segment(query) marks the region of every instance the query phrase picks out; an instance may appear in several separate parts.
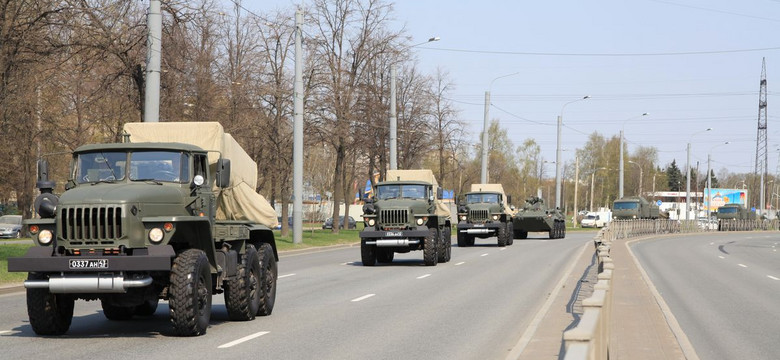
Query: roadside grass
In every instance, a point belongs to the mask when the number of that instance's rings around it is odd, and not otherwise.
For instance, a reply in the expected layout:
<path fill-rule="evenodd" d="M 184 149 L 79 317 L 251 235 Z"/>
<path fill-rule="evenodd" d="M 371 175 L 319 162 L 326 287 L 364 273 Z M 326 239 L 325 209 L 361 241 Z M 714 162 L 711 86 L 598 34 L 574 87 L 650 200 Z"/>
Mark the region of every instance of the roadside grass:
<path fill-rule="evenodd" d="M 292 233 L 291 229 L 286 237 L 281 236 L 278 230 L 274 231 L 278 251 L 303 249 L 307 248 L 346 244 L 354 244 L 360 242 L 359 233 L 363 226 L 362 223 L 358 223 L 357 229 L 351 230 L 347 230 L 341 229 L 338 234 L 334 234 L 331 229 L 323 229 L 305 228 L 302 234 L 302 243 L 298 244 L 293 244 Z"/>
<path fill-rule="evenodd" d="M 24 255 L 30 247 L 35 246 L 30 243 L 21 243 L 5 242 L 0 245 L 0 284 L 15 283 L 19 283 L 23 281 L 27 278 L 27 273 L 23 272 L 14 272 L 10 273 L 7 271 L 8 259 L 10 257 L 15 257 Z"/>

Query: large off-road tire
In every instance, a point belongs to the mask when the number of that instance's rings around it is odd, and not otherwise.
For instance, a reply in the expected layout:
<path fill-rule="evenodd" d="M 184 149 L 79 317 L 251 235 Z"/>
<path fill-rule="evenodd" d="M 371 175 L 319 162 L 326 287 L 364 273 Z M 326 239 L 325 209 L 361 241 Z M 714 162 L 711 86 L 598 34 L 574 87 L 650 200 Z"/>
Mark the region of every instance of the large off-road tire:
<path fill-rule="evenodd" d="M 451 237 L 451 227 L 445 227 L 444 236 L 444 243 L 446 244 L 445 249 L 446 252 L 445 257 L 445 262 L 449 262 L 451 259 L 451 252 L 452 248 Z"/>
<path fill-rule="evenodd" d="M 104 316 L 109 320 L 116 321 L 123 321 L 131 319 L 134 315 L 136 306 L 116 306 L 105 300 L 101 300 L 101 307 L 102 307 Z"/>
<path fill-rule="evenodd" d="M 68 330 L 72 320 L 75 299 L 65 294 L 54 294 L 49 292 L 48 289 L 31 289 L 27 288 L 27 310 L 31 326 L 36 334 L 41 335 L 62 335 Z M 28 280 L 43 280 L 48 278 L 45 275 L 36 273 L 28 273 Z"/>
<path fill-rule="evenodd" d="M 392 249 L 386 248 L 376 248 L 376 261 L 379 263 L 392 263 L 392 262 L 394 258 L 394 253 L 395 253 Z"/>
<path fill-rule="evenodd" d="M 278 274 L 278 266 L 271 245 L 267 243 L 263 243 L 258 252 L 261 271 L 260 282 L 260 305 L 257 312 L 257 316 L 266 316 L 271 315 L 275 304 L 276 289 Z"/>
<path fill-rule="evenodd" d="M 497 239 L 497 243 L 499 247 L 505 247 L 507 244 L 507 239 L 508 235 L 506 231 L 506 228 L 502 223 L 497 230 L 497 234 L 496 235 Z"/>
<path fill-rule="evenodd" d="M 196 336 L 205 334 L 210 321 L 212 298 L 212 280 L 209 263 L 205 253 L 201 250 L 195 249 L 189 249 L 177 255 L 174 260 L 170 276 L 169 301 L 171 323 L 175 334 L 182 336 Z"/>
<path fill-rule="evenodd" d="M 467 239 L 468 235 L 464 233 L 458 232 L 457 235 L 457 243 L 458 247 L 467 247 L 468 245 L 468 241 Z"/>
<path fill-rule="evenodd" d="M 466 239 L 467 241 L 467 246 L 474 246 L 475 244 L 476 236 L 474 235 L 468 235 Z"/>
<path fill-rule="evenodd" d="M 512 222 L 508 222 L 507 224 L 506 222 L 507 230 L 507 245 L 509 246 L 513 245 L 514 237 L 515 239 L 514 233 L 515 235 Z"/>
<path fill-rule="evenodd" d="M 238 265 L 237 274 L 235 279 L 227 281 L 225 288 L 225 304 L 228 314 L 229 319 L 233 321 L 246 321 L 254 319 L 259 308 L 260 300 L 260 282 L 261 270 L 257 251 L 254 246 L 247 244 L 246 251 L 242 258 L 241 264 Z"/>
<path fill-rule="evenodd" d="M 361 259 L 363 266 L 373 266 L 376 264 L 377 256 L 377 249 L 376 245 L 367 245 L 363 239 L 361 242 Z"/>
<path fill-rule="evenodd" d="M 451 241 L 448 234 L 446 232 L 447 228 L 442 228 L 436 233 L 439 235 L 438 242 L 439 246 L 438 253 L 438 263 L 445 263 L 448 261 L 447 256 L 447 248 L 451 246 Z"/>
<path fill-rule="evenodd" d="M 135 307 L 134 311 L 134 315 L 141 316 L 149 316 L 153 315 L 156 311 L 158 306 L 159 300 L 158 298 L 154 298 L 156 299 L 147 300 L 142 304 Z"/>
<path fill-rule="evenodd" d="M 424 249 L 423 247 L 424 262 L 426 266 L 436 266 L 438 262 L 438 233 L 436 229 L 429 229 L 429 233 L 424 240 Z"/>
<path fill-rule="evenodd" d="M 565 238 L 566 234 L 566 224 L 565 222 L 561 222 L 561 234 L 560 238 Z"/>

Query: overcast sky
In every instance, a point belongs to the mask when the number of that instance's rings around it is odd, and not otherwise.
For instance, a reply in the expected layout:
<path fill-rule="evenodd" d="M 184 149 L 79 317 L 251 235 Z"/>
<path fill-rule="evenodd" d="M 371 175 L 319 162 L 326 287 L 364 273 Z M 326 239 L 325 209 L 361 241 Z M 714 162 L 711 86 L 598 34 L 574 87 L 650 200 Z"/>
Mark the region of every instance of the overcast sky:
<path fill-rule="evenodd" d="M 471 141 L 476 143 L 483 125 L 484 95 L 494 78 L 513 73 L 518 74 L 497 79 L 491 87 L 490 119 L 498 119 L 516 145 L 528 138 L 534 138 L 541 146 L 545 160 L 555 161 L 556 119 L 565 103 L 590 95 L 590 99 L 566 105 L 563 114 L 562 144 L 565 163 L 574 159 L 573 149 L 582 148 L 591 132 L 597 131 L 608 138 L 619 133 L 624 125 L 630 153 L 639 145 L 658 147 L 661 166 L 675 160 L 684 169 L 686 158 L 686 143 L 692 142 L 692 167 L 700 160 L 702 173 L 706 168 L 707 153 L 711 151 L 715 172 L 723 168 L 740 173 L 753 171 L 755 159 L 760 77 L 762 58 L 766 57 L 768 86 L 768 126 L 769 174 L 777 172 L 780 129 L 772 110 L 780 98 L 776 89 L 780 68 L 780 0 L 705 0 L 499 1 L 409 0 L 395 2 L 394 14 L 398 28 L 404 27 L 413 45 L 436 35 L 442 40 L 415 48 L 421 69 L 432 75 L 437 67 L 448 71 L 457 88 L 450 97 L 461 110 L 460 116 L 470 127 Z M 245 2 L 245 6 L 262 11 L 294 2 L 290 1 Z M 554 164 L 548 164 L 547 174 L 554 174 Z"/>

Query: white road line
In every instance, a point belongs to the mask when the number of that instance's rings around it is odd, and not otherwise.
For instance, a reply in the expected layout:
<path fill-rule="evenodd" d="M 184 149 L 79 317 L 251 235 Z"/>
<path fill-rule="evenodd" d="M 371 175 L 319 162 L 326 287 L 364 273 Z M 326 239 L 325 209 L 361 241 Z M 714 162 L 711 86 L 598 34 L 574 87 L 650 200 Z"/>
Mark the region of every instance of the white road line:
<path fill-rule="evenodd" d="M 504 251 L 508 248 L 505 247 L 504 248 L 500 248 L 500 251 Z"/>
<path fill-rule="evenodd" d="M 717 256 L 721 259 L 725 259 L 725 257 L 723 256 Z"/>
<path fill-rule="evenodd" d="M 5 331 L 0 331 L 0 335 L 9 333 L 13 332 L 10 330 L 3 330 Z"/>
<path fill-rule="evenodd" d="M 295 276 L 297 274 L 293 273 L 290 273 L 292 274 L 289 274 L 278 276 L 278 280 L 279 279 L 287 277 Z"/>
<path fill-rule="evenodd" d="M 747 266 L 743 264 L 738 264 L 738 266 L 745 268 L 747 268 Z"/>
<path fill-rule="evenodd" d="M 369 298 L 375 296 L 375 294 L 369 294 L 350 300 L 353 302 L 358 302 Z"/>
<path fill-rule="evenodd" d="M 460 263 L 456 263 L 455 266 L 459 266 L 465 263 L 466 262 L 458 262 Z"/>
<path fill-rule="evenodd" d="M 427 274 L 417 277 L 417 279 L 421 279 L 431 276 L 431 274 Z"/>
<path fill-rule="evenodd" d="M 770 275 L 767 275 L 768 278 L 775 280 L 780 280 L 780 278 L 775 277 Z M 0 333 L 2 333 L 1 331 Z"/>
<path fill-rule="evenodd" d="M 218 346 L 218 348 L 228 348 L 239 344 L 256 338 L 264 335 L 269 333 L 268 331 L 264 331 L 262 332 L 258 332 L 233 341 L 222 345 Z"/>
<path fill-rule="evenodd" d="M 481 255 L 482 257 L 490 255 L 487 253 L 485 253 Z"/>
<path fill-rule="evenodd" d="M 712 242 L 708 245 L 714 245 L 714 242 Z"/>

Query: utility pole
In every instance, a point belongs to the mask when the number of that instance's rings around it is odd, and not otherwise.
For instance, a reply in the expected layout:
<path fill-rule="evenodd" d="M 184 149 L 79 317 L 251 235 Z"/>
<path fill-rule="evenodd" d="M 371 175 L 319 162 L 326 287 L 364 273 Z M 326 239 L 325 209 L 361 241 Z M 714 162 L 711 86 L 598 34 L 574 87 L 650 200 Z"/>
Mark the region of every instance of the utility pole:
<path fill-rule="evenodd" d="M 579 158 L 575 156 L 575 175 L 574 196 L 573 219 L 573 228 L 576 228 L 577 224 L 578 206 L 578 194 L 579 172 Z"/>
<path fill-rule="evenodd" d="M 147 17 L 148 34 L 147 39 L 147 57 L 144 102 L 144 109 L 143 122 L 159 122 L 160 73 L 161 69 L 161 47 L 162 27 L 161 4 L 160 0 L 150 0 L 149 10 Z"/>
<path fill-rule="evenodd" d="M 755 173 L 760 176 L 760 196 L 756 204 L 756 208 L 759 214 L 762 214 L 766 205 L 765 196 L 765 186 L 764 182 L 767 177 L 767 165 L 768 161 L 767 142 L 767 84 L 765 58 L 762 61 L 762 69 L 760 81 L 759 108 L 756 147 Z"/>
<path fill-rule="evenodd" d="M 302 59 L 302 37 L 303 15 L 302 9 L 298 8 L 295 14 L 295 61 L 294 98 L 293 161 L 293 243 L 298 244 L 302 243 L 302 216 L 303 180 L 303 91 L 302 68 L 303 64 Z"/>
<path fill-rule="evenodd" d="M 485 94 L 484 117 L 483 127 L 482 142 L 482 153 L 481 172 L 480 183 L 484 184 L 488 183 L 488 148 L 489 140 L 488 136 L 489 122 L 490 94 L 490 91 L 486 91 Z"/>
<path fill-rule="evenodd" d="M 395 64 L 391 64 L 390 73 L 390 113 L 389 126 L 390 136 L 389 140 L 390 152 L 390 170 L 397 170 L 397 125 L 396 92 L 396 84 L 397 70 Z"/>

